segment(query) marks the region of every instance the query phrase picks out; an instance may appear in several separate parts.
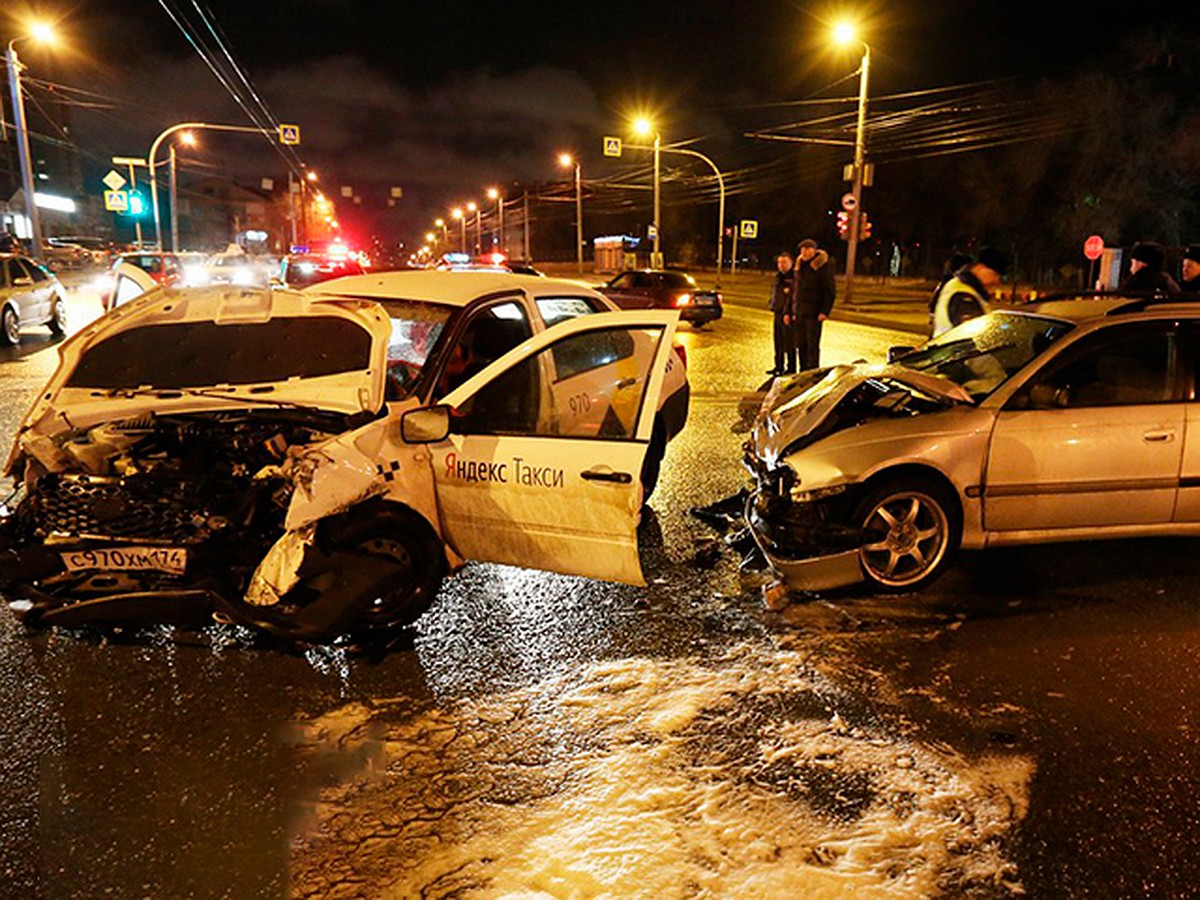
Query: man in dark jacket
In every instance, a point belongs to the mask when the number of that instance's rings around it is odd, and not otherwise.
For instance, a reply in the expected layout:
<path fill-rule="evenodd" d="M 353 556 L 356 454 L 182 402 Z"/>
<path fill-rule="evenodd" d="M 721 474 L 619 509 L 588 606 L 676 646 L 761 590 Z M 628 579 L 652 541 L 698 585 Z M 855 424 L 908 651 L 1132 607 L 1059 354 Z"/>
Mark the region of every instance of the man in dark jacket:
<path fill-rule="evenodd" d="M 772 375 L 789 374 L 795 373 L 797 356 L 795 328 L 793 258 L 789 252 L 782 252 L 776 257 L 777 271 L 773 284 L 769 307 L 774 314 L 774 367 L 767 373 Z"/>
<path fill-rule="evenodd" d="M 798 244 L 798 257 L 795 264 L 795 288 L 794 303 L 796 314 L 797 341 L 799 354 L 799 366 L 801 370 L 819 367 L 819 349 L 822 324 L 831 313 L 835 298 L 836 290 L 832 264 L 827 253 L 819 249 L 816 240 L 804 239 Z"/>
<path fill-rule="evenodd" d="M 1185 251 L 1182 263 L 1182 280 L 1180 286 L 1182 290 L 1192 292 L 1200 292 L 1200 245 L 1192 244 Z"/>
<path fill-rule="evenodd" d="M 1151 242 L 1141 242 L 1134 245 L 1130 255 L 1131 259 L 1130 274 L 1120 286 L 1122 291 L 1168 294 L 1178 293 L 1181 289 L 1171 276 L 1164 271 L 1165 253 L 1159 244 Z"/>

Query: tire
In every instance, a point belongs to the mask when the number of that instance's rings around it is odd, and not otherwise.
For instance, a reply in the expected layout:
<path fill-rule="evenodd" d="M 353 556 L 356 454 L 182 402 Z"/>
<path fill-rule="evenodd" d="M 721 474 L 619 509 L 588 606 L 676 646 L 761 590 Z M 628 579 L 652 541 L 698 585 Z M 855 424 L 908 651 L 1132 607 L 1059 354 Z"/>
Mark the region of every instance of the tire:
<path fill-rule="evenodd" d="M 962 531 L 961 514 L 953 496 L 946 488 L 931 479 L 907 476 L 885 482 L 869 491 L 858 504 L 853 515 L 853 522 L 863 529 L 865 540 L 859 551 L 859 561 L 865 579 L 873 588 L 885 592 L 902 592 L 918 590 L 930 584 L 942 574 L 958 549 Z"/>
<path fill-rule="evenodd" d="M 19 317 L 15 309 L 11 306 L 5 306 L 0 316 L 0 343 L 9 346 L 16 346 L 20 340 L 20 334 Z"/>
<path fill-rule="evenodd" d="M 52 335 L 56 337 L 61 337 L 66 334 L 67 326 L 67 318 L 66 305 L 64 301 L 61 297 L 56 297 L 53 305 L 51 318 L 47 324 Z"/>
<path fill-rule="evenodd" d="M 370 639 L 411 624 L 429 609 L 446 574 L 445 552 L 441 542 L 424 519 L 404 507 L 379 504 L 348 516 L 329 531 L 329 550 L 385 557 L 399 562 L 402 568 L 378 586 L 380 593 L 371 606 L 362 613 L 351 629 L 354 637 L 361 639 Z"/>
<path fill-rule="evenodd" d="M 665 426 L 660 417 L 656 416 L 651 438 L 643 462 L 640 478 L 643 490 L 642 500 L 643 504 L 648 502 L 656 487 L 666 446 Z"/>

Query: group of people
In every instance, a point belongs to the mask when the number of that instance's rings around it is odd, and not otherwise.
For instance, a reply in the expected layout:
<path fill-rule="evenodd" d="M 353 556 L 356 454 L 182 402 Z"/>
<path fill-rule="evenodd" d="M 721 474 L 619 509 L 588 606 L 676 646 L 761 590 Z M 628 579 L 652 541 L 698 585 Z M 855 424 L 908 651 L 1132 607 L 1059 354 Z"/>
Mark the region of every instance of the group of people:
<path fill-rule="evenodd" d="M 958 253 L 947 263 L 947 269 L 930 302 L 930 335 L 935 337 L 966 320 L 983 314 L 989 310 L 993 292 L 1000 283 L 1011 262 L 1007 255 L 993 247 L 983 246 L 975 258 Z M 1169 294 L 1184 292 L 1200 292 L 1200 244 L 1186 247 L 1182 262 L 1182 280 L 1178 282 L 1165 270 L 1166 253 L 1158 243 L 1141 242 L 1134 245 L 1130 255 L 1130 273 L 1120 286 L 1121 291 Z"/>
<path fill-rule="evenodd" d="M 1173 293 L 1200 291 L 1200 245 L 1192 245 L 1186 248 L 1182 262 L 1182 280 L 1178 282 L 1165 270 L 1166 254 L 1159 244 L 1151 242 L 1142 242 L 1135 245 L 1131 252 L 1130 274 L 1121 285 L 1122 290 L 1142 292 Z"/>
<path fill-rule="evenodd" d="M 799 242 L 795 255 L 785 251 L 776 257 L 777 271 L 773 284 L 769 306 L 774 315 L 774 366 L 766 372 L 771 375 L 793 374 L 800 370 L 819 367 L 819 351 L 822 325 L 831 313 L 836 294 L 836 289 L 832 262 L 827 252 L 821 249 L 815 240 L 807 238 Z"/>

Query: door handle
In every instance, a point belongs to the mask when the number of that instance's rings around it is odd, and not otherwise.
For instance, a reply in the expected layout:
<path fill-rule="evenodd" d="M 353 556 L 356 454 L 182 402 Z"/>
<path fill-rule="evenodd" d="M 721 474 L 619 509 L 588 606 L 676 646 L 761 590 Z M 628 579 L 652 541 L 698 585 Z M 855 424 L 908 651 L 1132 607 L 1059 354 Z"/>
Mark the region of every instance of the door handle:
<path fill-rule="evenodd" d="M 1169 442 L 1174 440 L 1174 431 L 1169 429 L 1164 430 L 1155 430 L 1144 432 L 1143 439 L 1147 442 Z"/>
<path fill-rule="evenodd" d="M 593 481 L 606 481 L 621 484 L 629 484 L 633 481 L 630 473 L 624 472 L 601 471 L 597 469 L 591 469 L 581 473 L 581 477 L 586 480 Z"/>

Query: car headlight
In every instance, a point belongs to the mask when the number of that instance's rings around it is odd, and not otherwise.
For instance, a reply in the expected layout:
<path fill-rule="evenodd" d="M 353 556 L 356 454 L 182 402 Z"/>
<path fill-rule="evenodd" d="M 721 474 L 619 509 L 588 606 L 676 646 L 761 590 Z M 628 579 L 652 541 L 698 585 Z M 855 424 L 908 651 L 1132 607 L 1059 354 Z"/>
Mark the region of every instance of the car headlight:
<path fill-rule="evenodd" d="M 797 484 L 791 488 L 790 498 L 793 503 L 811 503 L 844 493 L 847 488 L 846 484 L 814 489 L 804 489 L 801 485 Z"/>

